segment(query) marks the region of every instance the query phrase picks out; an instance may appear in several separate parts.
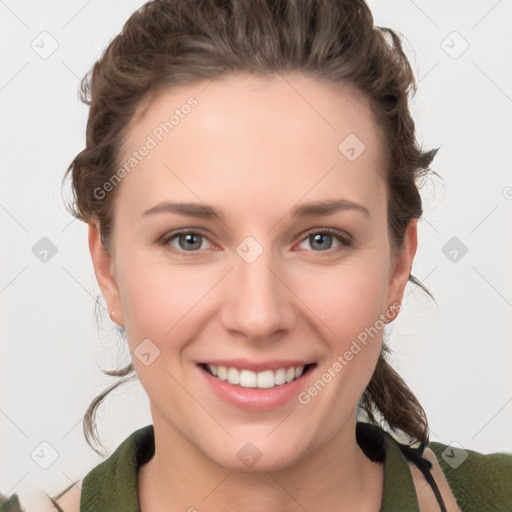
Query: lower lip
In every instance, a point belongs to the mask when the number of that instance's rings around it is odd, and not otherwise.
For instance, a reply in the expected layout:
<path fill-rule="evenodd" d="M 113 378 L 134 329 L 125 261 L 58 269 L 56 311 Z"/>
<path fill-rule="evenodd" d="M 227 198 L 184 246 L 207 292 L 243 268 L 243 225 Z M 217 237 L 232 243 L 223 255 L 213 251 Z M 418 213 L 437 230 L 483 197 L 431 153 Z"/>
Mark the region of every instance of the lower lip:
<path fill-rule="evenodd" d="M 202 367 L 198 366 L 199 370 L 213 390 L 221 399 L 241 409 L 249 411 L 267 411 L 283 405 L 297 397 L 300 392 L 305 386 L 315 368 L 313 367 L 299 378 L 291 382 L 265 389 L 255 388 L 246 388 L 223 381 L 212 375 Z"/>

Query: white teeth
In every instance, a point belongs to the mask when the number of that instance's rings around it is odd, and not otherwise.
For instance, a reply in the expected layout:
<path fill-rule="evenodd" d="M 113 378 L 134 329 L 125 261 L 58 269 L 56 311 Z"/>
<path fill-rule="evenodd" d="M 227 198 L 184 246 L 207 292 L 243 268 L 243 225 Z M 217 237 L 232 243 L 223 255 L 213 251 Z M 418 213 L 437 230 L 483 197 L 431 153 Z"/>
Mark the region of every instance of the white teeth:
<path fill-rule="evenodd" d="M 243 369 L 240 373 L 240 378 L 239 382 L 240 386 L 249 388 L 257 387 L 257 375 L 255 372 L 248 370 Z M 229 382 L 232 384 L 236 384 L 236 382 Z"/>
<path fill-rule="evenodd" d="M 218 369 L 218 374 L 217 376 L 220 380 L 225 381 L 227 380 L 227 368 L 223 366 L 218 366 L 217 371 Z"/>
<path fill-rule="evenodd" d="M 260 388 L 270 388 L 274 387 L 275 383 L 274 373 L 271 369 L 266 371 L 260 372 L 257 375 L 257 387 Z"/>
<path fill-rule="evenodd" d="M 274 381 L 276 385 L 281 385 L 285 383 L 286 381 L 286 372 L 284 368 L 279 368 L 275 373 L 274 377 Z"/>
<path fill-rule="evenodd" d="M 254 388 L 269 389 L 292 381 L 300 377 L 304 371 L 304 366 L 300 366 L 288 368 L 280 368 L 275 371 L 271 370 L 267 370 L 260 372 L 255 372 L 244 369 L 240 370 L 236 368 L 217 365 L 206 365 L 210 373 L 223 381 L 227 381 L 231 384 L 238 385 L 248 388 Z"/>
<path fill-rule="evenodd" d="M 227 381 L 232 384 L 239 384 L 240 382 L 240 373 L 238 369 L 231 367 L 227 369 Z"/>

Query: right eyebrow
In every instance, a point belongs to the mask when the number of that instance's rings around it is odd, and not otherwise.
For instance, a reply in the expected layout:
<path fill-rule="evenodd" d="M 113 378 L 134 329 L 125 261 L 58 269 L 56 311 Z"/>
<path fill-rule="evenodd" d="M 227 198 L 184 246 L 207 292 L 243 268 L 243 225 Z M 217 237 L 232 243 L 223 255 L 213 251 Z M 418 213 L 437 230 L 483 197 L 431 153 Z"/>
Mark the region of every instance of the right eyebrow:
<path fill-rule="evenodd" d="M 164 201 L 152 207 L 144 212 L 142 216 L 148 216 L 167 213 L 175 213 L 193 217 L 209 219 L 217 217 L 222 221 L 224 221 L 224 215 L 218 210 L 208 205 L 197 203 L 179 203 Z"/>

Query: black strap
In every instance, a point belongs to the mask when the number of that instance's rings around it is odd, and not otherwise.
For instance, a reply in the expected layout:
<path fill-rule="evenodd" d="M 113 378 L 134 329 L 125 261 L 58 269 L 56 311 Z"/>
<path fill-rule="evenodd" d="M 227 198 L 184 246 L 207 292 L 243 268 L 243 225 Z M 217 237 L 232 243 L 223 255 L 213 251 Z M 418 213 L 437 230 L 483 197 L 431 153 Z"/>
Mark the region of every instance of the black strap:
<path fill-rule="evenodd" d="M 390 436 L 400 449 L 406 459 L 414 463 L 420 470 L 431 487 L 440 507 L 441 512 L 447 512 L 445 504 L 438 487 L 431 473 L 432 463 L 422 456 L 425 446 L 422 442 L 417 449 L 400 443 L 378 426 L 370 423 L 362 422 L 356 422 L 356 438 L 357 442 L 367 457 L 374 462 L 384 462 L 385 458 L 385 448 L 386 436 Z"/>
<path fill-rule="evenodd" d="M 422 454 L 425 447 L 423 444 L 418 448 L 412 448 L 406 445 L 398 444 L 400 449 L 406 458 L 415 464 L 420 470 L 431 487 L 440 507 L 441 512 L 447 512 L 445 504 L 438 487 L 431 473 L 432 463 L 423 457 Z"/>

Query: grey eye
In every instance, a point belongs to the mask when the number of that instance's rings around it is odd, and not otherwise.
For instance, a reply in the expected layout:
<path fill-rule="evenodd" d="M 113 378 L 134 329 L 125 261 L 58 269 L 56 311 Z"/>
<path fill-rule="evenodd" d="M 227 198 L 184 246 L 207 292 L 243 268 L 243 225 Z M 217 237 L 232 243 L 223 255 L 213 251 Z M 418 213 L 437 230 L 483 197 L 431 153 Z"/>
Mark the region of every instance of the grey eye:
<path fill-rule="evenodd" d="M 326 233 L 318 233 L 309 236 L 308 238 L 311 244 L 311 247 L 315 248 L 319 250 L 327 250 L 331 248 L 333 240 L 333 235 Z"/>
<path fill-rule="evenodd" d="M 192 250 L 201 248 L 202 239 L 202 235 L 198 234 L 189 233 L 187 234 L 179 234 L 178 239 L 180 247 L 185 250 Z"/>

